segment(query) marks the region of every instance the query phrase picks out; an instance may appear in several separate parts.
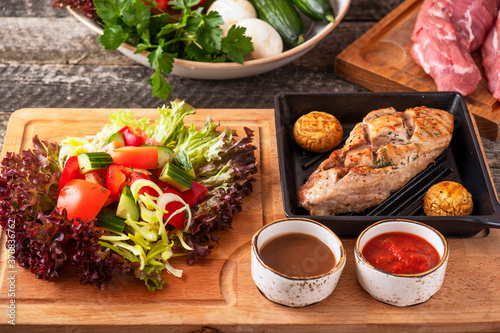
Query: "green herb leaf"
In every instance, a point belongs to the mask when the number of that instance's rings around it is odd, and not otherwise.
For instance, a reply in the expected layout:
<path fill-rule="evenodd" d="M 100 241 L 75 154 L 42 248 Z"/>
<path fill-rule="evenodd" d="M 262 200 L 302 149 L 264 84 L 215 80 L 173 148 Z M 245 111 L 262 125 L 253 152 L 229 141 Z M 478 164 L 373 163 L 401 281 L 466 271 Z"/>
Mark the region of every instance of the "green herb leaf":
<path fill-rule="evenodd" d="M 223 23 L 222 17 L 218 13 L 214 12 L 209 12 L 202 20 L 201 24 L 196 31 L 197 41 L 200 45 L 210 53 L 215 53 L 221 50 L 222 29 L 220 27 Z"/>
<path fill-rule="evenodd" d="M 226 37 L 222 38 L 222 51 L 227 54 L 227 56 L 230 60 L 238 63 L 243 64 L 245 55 L 246 55 L 253 51 L 253 45 L 250 37 L 244 35 L 246 28 L 234 26 L 232 26 L 229 30 Z"/>
<path fill-rule="evenodd" d="M 116 1 L 112 0 L 94 0 L 94 2 L 98 16 L 101 18 L 106 25 L 112 25 L 116 24 L 119 18 L 119 14 L 117 6 Z"/>
<path fill-rule="evenodd" d="M 156 69 L 153 75 L 149 78 L 147 82 L 152 86 L 152 96 L 156 96 L 163 100 L 167 100 L 173 88 L 165 79 L 160 71 L 161 70 Z"/>
<path fill-rule="evenodd" d="M 131 5 L 128 10 L 123 12 L 122 17 L 125 24 L 131 27 L 137 27 L 137 35 L 142 35 L 149 29 L 150 17 L 150 7 L 146 6 L 143 2 L 139 1 L 134 1 Z"/>
<path fill-rule="evenodd" d="M 195 59 L 197 61 L 206 62 L 210 62 L 211 60 L 210 56 L 200 47 L 198 46 L 194 43 L 189 43 L 185 48 L 186 53 L 191 59 Z"/>
<path fill-rule="evenodd" d="M 122 26 L 118 25 L 114 25 L 104 29 L 103 34 L 99 37 L 97 41 L 101 44 L 108 50 L 113 50 L 118 48 L 122 44 L 126 42 L 129 37 L 129 34 L 123 30 Z"/>

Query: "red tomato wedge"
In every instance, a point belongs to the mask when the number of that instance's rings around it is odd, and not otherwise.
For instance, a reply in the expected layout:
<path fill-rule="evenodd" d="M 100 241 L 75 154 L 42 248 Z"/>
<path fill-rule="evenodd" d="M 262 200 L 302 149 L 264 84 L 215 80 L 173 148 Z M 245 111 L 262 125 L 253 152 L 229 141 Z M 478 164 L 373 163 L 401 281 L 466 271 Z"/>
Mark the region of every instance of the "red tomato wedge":
<path fill-rule="evenodd" d="M 77 156 L 71 156 L 67 161 L 61 174 L 61 175 L 57 192 L 57 197 L 59 197 L 59 195 L 62 189 L 66 184 L 66 183 L 72 179 L 75 179 L 80 177 L 78 158 Z"/>
<path fill-rule="evenodd" d="M 84 220 L 95 218 L 106 202 L 110 194 L 110 191 L 100 185 L 81 179 L 73 179 L 66 183 L 66 184 L 61 191 L 57 201 L 57 207 L 61 210 L 65 208 L 69 219 L 80 218 Z"/>
<path fill-rule="evenodd" d="M 114 200 L 118 201 L 122 192 L 123 186 L 124 184 L 131 185 L 135 180 L 140 179 L 149 179 L 150 172 L 146 170 L 136 169 L 122 166 L 117 164 L 113 164 L 108 168 L 107 173 L 107 189 L 111 191 L 110 197 Z"/>
<path fill-rule="evenodd" d="M 107 170 L 105 169 L 101 169 L 103 170 L 98 170 L 87 173 L 84 175 L 84 179 L 91 182 L 95 183 L 103 187 L 107 187 Z"/>
<path fill-rule="evenodd" d="M 148 146 L 134 147 L 126 146 L 120 148 L 114 149 L 111 155 L 114 163 L 127 167 L 130 167 L 138 169 L 156 169 L 158 164 L 158 148 L 153 146 Z"/>

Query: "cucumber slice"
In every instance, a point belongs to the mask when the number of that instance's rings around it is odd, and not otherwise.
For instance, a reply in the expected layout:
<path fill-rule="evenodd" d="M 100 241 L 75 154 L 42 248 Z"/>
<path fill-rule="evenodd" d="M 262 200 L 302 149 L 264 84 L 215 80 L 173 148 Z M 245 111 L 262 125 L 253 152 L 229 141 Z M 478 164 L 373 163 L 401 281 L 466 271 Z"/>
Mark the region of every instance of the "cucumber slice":
<path fill-rule="evenodd" d="M 139 207 L 134 198 L 129 185 L 124 185 L 119 201 L 116 212 L 116 216 L 127 219 L 127 213 L 133 221 L 139 221 L 140 217 L 140 211 Z"/>
<path fill-rule="evenodd" d="M 158 168 L 162 168 L 167 162 L 171 162 L 173 160 L 174 156 L 174 152 L 171 148 L 164 146 L 157 146 L 158 148 Z"/>
<path fill-rule="evenodd" d="M 164 166 L 160 175 L 159 179 L 167 183 L 175 188 L 180 191 L 185 191 L 191 188 L 193 183 L 193 177 L 183 170 L 171 162 L 167 162 Z"/>
<path fill-rule="evenodd" d="M 183 149 L 175 155 L 174 162 L 175 164 L 188 173 L 191 177 L 196 178 L 196 175 L 192 164 L 190 160 L 189 156 L 185 150 Z"/>
<path fill-rule="evenodd" d="M 167 162 L 171 162 L 174 158 L 174 152 L 171 148 L 161 145 L 145 145 L 148 146 L 153 146 L 158 148 L 158 164 L 157 168 L 162 168 L 165 164 Z"/>
<path fill-rule="evenodd" d="M 125 224 L 125 219 L 120 217 L 116 216 L 115 212 L 112 208 L 103 207 L 96 217 L 96 225 L 118 232 L 123 232 Z"/>
<path fill-rule="evenodd" d="M 105 169 L 112 165 L 113 161 L 111 155 L 105 152 L 90 152 L 86 153 L 78 154 L 78 161 L 80 168 L 80 172 L 83 174 L 91 172 L 96 170 Z"/>
<path fill-rule="evenodd" d="M 119 132 L 112 134 L 108 139 L 105 144 L 106 145 L 113 142 L 113 141 L 117 141 L 121 143 L 124 147 L 125 145 L 124 137 L 123 133 Z"/>

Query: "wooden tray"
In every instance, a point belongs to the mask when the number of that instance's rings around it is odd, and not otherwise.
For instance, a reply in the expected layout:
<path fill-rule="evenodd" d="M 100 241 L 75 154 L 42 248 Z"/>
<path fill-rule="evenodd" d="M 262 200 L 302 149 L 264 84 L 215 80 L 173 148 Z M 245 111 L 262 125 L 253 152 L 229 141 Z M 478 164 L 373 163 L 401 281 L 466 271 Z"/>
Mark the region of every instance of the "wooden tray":
<path fill-rule="evenodd" d="M 259 293 L 252 280 L 250 270 L 250 240 L 254 232 L 263 225 L 284 216 L 279 175 L 273 110 L 202 109 L 186 120 L 201 125 L 208 115 L 225 126 L 236 128 L 240 134 L 243 126 L 254 129 L 259 171 L 253 193 L 243 201 L 243 211 L 234 218 L 233 229 L 220 233 L 220 243 L 206 260 L 189 267 L 180 260 L 173 262 L 174 266 L 185 270 L 181 279 L 166 275 L 167 283 L 163 290 L 150 294 L 142 283 L 129 276 L 116 276 L 115 286 L 101 290 L 94 286 L 80 285 L 76 271 L 67 268 L 55 282 L 38 281 L 33 274 L 18 266 L 8 267 L 4 233 L 2 235 L 0 270 L 0 332 L 17 331 L 22 328 L 44 332 L 64 331 L 69 332 L 125 332 L 129 331 L 168 332 L 247 332 L 265 331 L 274 332 L 329 332 L 335 329 L 346 331 L 388 330 L 423 331 L 440 331 L 445 330 L 482 331 L 500 329 L 500 289 L 496 287 L 499 262 L 500 230 L 491 230 L 491 234 L 465 239 L 449 239 L 451 251 L 446 279 L 440 291 L 426 303 L 408 308 L 395 308 L 372 299 L 359 285 L 356 278 L 353 253 L 354 239 L 342 239 L 347 255 L 347 264 L 337 287 L 333 294 L 323 302 L 301 309 L 288 308 L 268 301 Z M 13 113 L 6 134 L 3 156 L 9 151 L 17 152 L 31 148 L 31 139 L 36 133 L 43 140 L 60 140 L 68 135 L 80 136 L 94 134 L 103 126 L 112 110 L 104 109 L 24 109 Z M 14 300 L 15 327 L 9 324 L 9 305 Z M 156 116 L 156 110 L 136 109 L 137 116 Z"/>
<path fill-rule="evenodd" d="M 335 66 L 335 74 L 341 78 L 377 92 L 388 91 L 438 91 L 432 78 L 423 71 L 414 61 L 410 52 L 412 43 L 411 38 L 417 15 L 424 0 L 407 0 L 370 29 L 337 56 Z M 483 71 L 483 76 L 475 93 L 466 97 L 466 101 L 470 111 L 474 114 L 478 127 L 481 136 L 493 140 L 500 139 L 500 103 L 489 93 Z M 476 50 L 473 54 L 474 60 L 482 71 L 480 52 Z"/>

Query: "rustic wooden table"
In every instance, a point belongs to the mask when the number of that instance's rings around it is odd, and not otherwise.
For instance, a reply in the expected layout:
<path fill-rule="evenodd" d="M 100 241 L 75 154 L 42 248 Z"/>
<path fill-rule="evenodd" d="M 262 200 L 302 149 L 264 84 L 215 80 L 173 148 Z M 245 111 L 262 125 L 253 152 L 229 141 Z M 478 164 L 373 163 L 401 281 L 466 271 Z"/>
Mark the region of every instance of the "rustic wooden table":
<path fill-rule="evenodd" d="M 116 51 L 105 51 L 95 40 L 97 35 L 81 24 L 66 11 L 52 8 L 52 0 L 2 0 L 0 4 L 0 145 L 3 145 L 7 125 L 11 114 L 18 109 L 35 108 L 41 112 L 47 108 L 155 108 L 165 103 L 151 95 L 150 87 L 146 81 L 153 71 L 137 64 Z M 273 109 L 275 95 L 281 92 L 358 92 L 366 89 L 338 78 L 334 73 L 335 58 L 338 54 L 399 5 L 403 0 L 353 0 L 345 18 L 329 36 L 303 57 L 277 70 L 253 77 L 226 81 L 198 80 L 169 76 L 168 80 L 174 87 L 170 99 L 179 98 L 200 109 Z M 466 277 L 462 278 L 455 269 L 453 280 L 446 287 L 447 295 L 454 296 L 457 302 L 445 301 L 432 311 L 450 311 L 442 320 L 431 320 L 424 307 L 415 307 L 414 311 L 393 309 L 365 304 L 366 299 L 349 292 L 358 285 L 345 282 L 339 287 L 354 299 L 357 309 L 350 320 L 340 307 L 334 308 L 343 318 L 336 328 L 350 331 L 385 329 L 398 331 L 405 328 L 405 322 L 409 323 L 408 330 L 458 331 L 462 330 L 499 331 L 500 325 L 499 292 L 490 292 L 488 288 L 496 288 L 496 278 L 490 277 L 480 281 L 480 292 L 472 288 L 479 285 Z M 495 229 L 491 236 L 480 240 L 457 240 L 454 244 L 457 253 L 466 255 L 466 262 L 460 262 L 455 256 L 454 263 L 456 269 L 465 269 L 464 273 L 473 276 L 477 269 L 490 272 L 498 262 L 497 246 L 500 236 Z M 482 138 L 483 147 L 497 191 L 500 187 L 500 142 Z M 228 331 L 288 331 L 283 325 L 260 325 L 259 319 L 251 317 L 252 326 L 227 326 Z M 295 325 L 302 330 L 328 331 L 323 322 L 315 322 L 314 308 L 310 308 L 302 314 L 305 326 Z M 465 309 L 468 301 L 473 308 L 466 315 L 472 317 L 471 322 L 449 309 Z M 318 308 L 324 321 L 332 324 L 335 313 L 322 313 L 328 308 Z M 274 316 L 278 319 L 283 313 L 273 308 L 267 316 L 266 323 Z M 478 267 L 472 265 L 476 258 L 490 258 Z M 86 328 L 82 326 L 68 326 L 73 331 Z M 458 293 L 462 287 L 468 288 L 464 294 Z M 293 311 L 285 311 L 293 321 Z M 352 239 L 347 244 L 352 250 Z M 271 150 L 271 158 L 277 152 Z M 424 316 L 420 323 L 418 315 Z M 348 270 L 353 273 L 352 265 Z M 4 325 L 5 318 L 0 321 Z"/>

